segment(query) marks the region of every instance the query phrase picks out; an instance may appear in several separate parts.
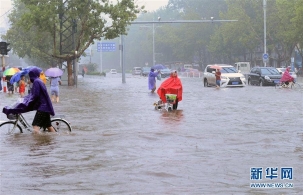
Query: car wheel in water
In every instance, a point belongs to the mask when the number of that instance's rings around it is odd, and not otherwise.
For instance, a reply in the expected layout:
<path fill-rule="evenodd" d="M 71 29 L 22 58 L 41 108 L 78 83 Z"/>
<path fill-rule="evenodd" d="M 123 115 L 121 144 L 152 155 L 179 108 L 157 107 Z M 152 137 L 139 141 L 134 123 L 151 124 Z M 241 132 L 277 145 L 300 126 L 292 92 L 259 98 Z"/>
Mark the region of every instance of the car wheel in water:
<path fill-rule="evenodd" d="M 209 87 L 208 82 L 206 78 L 204 81 L 204 87 L 208 87 L 208 85 Z"/>

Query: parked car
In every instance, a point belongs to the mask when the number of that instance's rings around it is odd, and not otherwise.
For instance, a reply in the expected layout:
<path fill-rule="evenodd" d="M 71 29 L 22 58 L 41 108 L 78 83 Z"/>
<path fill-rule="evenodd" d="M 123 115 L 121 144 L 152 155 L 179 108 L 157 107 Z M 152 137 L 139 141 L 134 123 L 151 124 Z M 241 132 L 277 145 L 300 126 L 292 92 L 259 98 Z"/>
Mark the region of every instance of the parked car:
<path fill-rule="evenodd" d="M 277 82 L 278 84 L 282 76 L 280 72 L 275 68 L 273 67 L 254 67 L 254 69 L 253 67 L 248 75 L 248 84 L 253 85 L 259 85 L 261 86 L 270 85 L 274 86 Z"/>
<path fill-rule="evenodd" d="M 160 70 L 161 74 L 161 78 L 165 78 L 170 76 L 171 72 L 171 69 L 165 68 L 167 69 L 162 69 Z"/>
<path fill-rule="evenodd" d="M 242 87 L 246 86 L 246 80 L 244 75 L 236 70 L 234 66 L 226 64 L 215 64 L 221 67 L 221 86 L 232 87 Z M 204 87 L 215 86 L 216 86 L 215 71 L 217 71 L 213 68 L 210 67 L 214 65 L 207 65 L 204 72 L 204 77 L 203 79 L 204 83 Z"/>
<path fill-rule="evenodd" d="M 142 67 L 141 70 L 141 76 L 148 76 L 149 73 L 151 69 L 151 67 Z"/>
<path fill-rule="evenodd" d="M 141 67 L 134 67 L 132 70 L 132 75 L 140 75 L 142 70 L 141 71 Z"/>
<path fill-rule="evenodd" d="M 112 69 L 108 72 L 112 74 L 117 74 L 117 70 L 116 69 Z"/>

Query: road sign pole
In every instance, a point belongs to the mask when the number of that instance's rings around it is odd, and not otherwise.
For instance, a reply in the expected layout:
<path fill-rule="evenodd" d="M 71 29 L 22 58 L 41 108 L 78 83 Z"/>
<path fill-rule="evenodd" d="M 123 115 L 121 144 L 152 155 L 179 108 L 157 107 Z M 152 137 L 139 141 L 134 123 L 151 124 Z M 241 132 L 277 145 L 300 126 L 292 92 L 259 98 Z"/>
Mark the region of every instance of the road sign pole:
<path fill-rule="evenodd" d="M 103 53 L 101 48 L 100 53 L 100 73 L 104 72 L 103 71 L 103 63 L 102 65 L 103 61 L 102 56 Z"/>

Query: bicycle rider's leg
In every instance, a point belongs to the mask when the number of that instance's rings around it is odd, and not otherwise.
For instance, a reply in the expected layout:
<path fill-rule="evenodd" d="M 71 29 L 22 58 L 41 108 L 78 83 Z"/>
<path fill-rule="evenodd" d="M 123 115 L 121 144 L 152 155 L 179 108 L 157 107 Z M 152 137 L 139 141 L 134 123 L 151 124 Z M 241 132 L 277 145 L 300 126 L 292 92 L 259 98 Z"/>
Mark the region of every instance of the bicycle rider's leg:
<path fill-rule="evenodd" d="M 45 112 L 37 111 L 32 124 L 33 126 L 34 131 L 32 132 L 36 133 L 40 133 L 40 127 L 47 127 L 50 132 L 55 132 L 55 131 L 51 124 L 50 114 Z"/>
<path fill-rule="evenodd" d="M 52 126 L 46 128 L 49 130 L 47 131 L 52 132 L 56 132 Z"/>
<path fill-rule="evenodd" d="M 38 126 L 33 126 L 33 133 L 36 134 L 40 134 L 40 127 Z"/>

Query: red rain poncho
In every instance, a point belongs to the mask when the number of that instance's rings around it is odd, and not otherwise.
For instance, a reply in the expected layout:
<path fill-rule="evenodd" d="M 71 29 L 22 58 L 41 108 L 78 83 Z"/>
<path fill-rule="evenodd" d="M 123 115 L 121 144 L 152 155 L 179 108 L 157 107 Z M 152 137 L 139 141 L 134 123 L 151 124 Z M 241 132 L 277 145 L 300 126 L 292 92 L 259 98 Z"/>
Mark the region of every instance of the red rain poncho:
<path fill-rule="evenodd" d="M 161 100 L 165 103 L 166 103 L 165 93 L 166 94 L 177 94 L 177 99 L 179 103 L 182 99 L 182 95 L 183 89 L 181 81 L 178 77 L 177 74 L 175 75 L 174 76 L 172 72 L 170 76 L 170 77 L 165 80 L 160 86 L 157 91 L 158 94 Z"/>
<path fill-rule="evenodd" d="M 283 82 L 288 82 L 286 81 L 290 82 L 294 80 L 294 78 L 290 75 L 289 70 L 291 68 L 288 67 L 283 74 L 280 81 Z"/>

